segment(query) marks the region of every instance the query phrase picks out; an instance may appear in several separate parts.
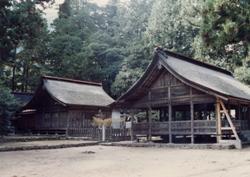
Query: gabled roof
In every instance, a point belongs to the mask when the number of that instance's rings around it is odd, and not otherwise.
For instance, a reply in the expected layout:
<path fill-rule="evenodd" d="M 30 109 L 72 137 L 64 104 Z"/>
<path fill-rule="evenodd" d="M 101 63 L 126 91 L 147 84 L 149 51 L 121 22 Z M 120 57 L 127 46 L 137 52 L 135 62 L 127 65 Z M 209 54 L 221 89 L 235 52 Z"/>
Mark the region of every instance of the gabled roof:
<path fill-rule="evenodd" d="M 73 106 L 71 105 L 80 106 L 87 106 L 106 107 L 115 101 L 103 90 L 101 83 L 92 82 L 86 81 L 76 80 L 64 78 L 55 77 L 47 76 L 43 76 L 41 80 L 41 83 L 39 87 L 34 95 L 33 99 L 30 101 L 26 107 L 31 107 L 31 106 L 35 100 L 39 100 L 39 96 L 41 92 L 47 92 L 50 96 L 53 99 L 59 103 L 65 106 Z"/>
<path fill-rule="evenodd" d="M 122 102 L 130 99 L 136 95 L 137 91 L 135 90 L 141 89 L 142 85 L 149 79 L 153 80 L 152 79 L 151 74 L 156 72 L 157 68 L 154 66 L 159 64 L 172 74 L 178 79 L 190 86 L 205 92 L 211 95 L 219 97 L 226 100 L 231 99 L 237 99 L 246 101 L 250 102 L 250 88 L 237 80 L 233 77 L 232 73 L 228 71 L 218 67 L 195 60 L 176 53 L 161 49 L 162 48 L 156 48 L 154 58 L 141 78 L 123 95 L 117 100 Z"/>

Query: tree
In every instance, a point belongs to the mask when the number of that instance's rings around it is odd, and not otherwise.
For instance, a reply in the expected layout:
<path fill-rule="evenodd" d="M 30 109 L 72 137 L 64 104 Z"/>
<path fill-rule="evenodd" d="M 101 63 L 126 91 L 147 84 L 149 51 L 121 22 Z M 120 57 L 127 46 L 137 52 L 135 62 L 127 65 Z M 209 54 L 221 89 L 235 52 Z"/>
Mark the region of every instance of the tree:
<path fill-rule="evenodd" d="M 0 77 L 5 85 L 12 88 L 13 91 L 19 89 L 27 92 L 31 74 L 29 72 L 34 65 L 38 66 L 39 60 L 42 58 L 38 57 L 38 50 L 42 50 L 42 44 L 44 44 L 40 39 L 45 33 L 47 26 L 46 21 L 42 16 L 42 9 L 45 8 L 49 1 L 50 0 L 25 0 L 21 1 L 11 0 L 2 0 L 0 8 L 0 23 L 1 27 L 0 32 L 0 68 L 3 72 L 0 73 Z"/>
<path fill-rule="evenodd" d="M 22 40 L 24 40 L 28 37 L 36 36 L 39 32 L 40 28 L 43 24 L 43 21 L 41 17 L 41 10 L 36 6 L 39 5 L 45 6 L 45 3 L 50 1 L 48 0 L 26 0 L 22 1 L 8 0 L 1 0 L 0 5 L 0 24 L 1 28 L 0 31 L 0 60 L 6 61 L 15 54 L 14 52 Z"/>
<path fill-rule="evenodd" d="M 84 2 L 84 6 L 77 8 L 68 3 L 71 13 L 66 16 L 61 15 L 54 23 L 54 30 L 51 35 L 51 40 L 49 44 L 49 57 L 48 55 L 50 71 L 55 75 L 66 77 L 71 77 L 77 79 L 89 80 L 102 82 L 106 91 L 110 93 L 111 84 L 114 80 L 116 75 L 118 72 L 120 63 L 122 62 L 123 56 L 122 51 L 119 49 L 120 45 L 117 41 L 116 35 L 117 29 L 117 24 L 115 19 L 117 14 L 116 13 L 117 8 L 116 5 L 112 5 L 102 8 L 90 3 Z"/>
<path fill-rule="evenodd" d="M 208 0 L 205 5 L 202 12 L 202 19 L 200 37 L 196 39 L 196 44 L 194 45 L 196 49 L 196 57 L 204 57 L 207 61 L 228 69 L 234 72 L 235 71 L 236 76 L 244 82 L 249 83 L 249 79 L 247 74 L 245 74 L 249 72 L 249 67 L 248 62 L 250 54 L 250 20 L 249 22 L 250 16 L 250 2 L 246 0 Z"/>
<path fill-rule="evenodd" d="M 144 34 L 147 29 L 150 13 L 153 2 L 153 0 L 130 0 L 127 4 L 118 9 L 117 23 L 119 23 L 120 30 L 121 40 L 125 40 L 128 44 L 132 41 L 143 40 L 144 38 Z"/>
<path fill-rule="evenodd" d="M 143 73 L 149 63 L 151 57 L 151 52 L 149 48 L 144 44 L 140 41 L 132 44 L 131 45 L 131 46 L 127 48 L 126 56 L 123 61 L 121 65 L 121 68 L 118 73 L 113 84 L 112 85 L 112 90 L 113 96 L 118 97 L 124 93 L 125 93 L 128 88 L 132 86 L 132 85 Z"/>
<path fill-rule="evenodd" d="M 195 7 L 199 5 L 203 1 L 191 0 L 187 1 L 175 0 L 160 0 L 154 2 L 149 20 L 146 34 L 149 42 L 150 46 L 161 46 L 173 51 L 178 52 L 184 54 L 188 56 L 192 56 L 194 51 L 192 49 L 192 44 L 195 37 L 199 33 L 199 28 L 195 25 L 190 23 L 191 20 L 188 18 L 193 18 L 199 15 Z M 185 8 L 189 6 L 192 8 Z"/>
<path fill-rule="evenodd" d="M 10 131 L 11 127 L 11 117 L 16 110 L 18 105 L 18 104 L 8 88 L 4 87 L 1 83 L 0 86 L 0 135 L 2 135 L 6 134 Z"/>

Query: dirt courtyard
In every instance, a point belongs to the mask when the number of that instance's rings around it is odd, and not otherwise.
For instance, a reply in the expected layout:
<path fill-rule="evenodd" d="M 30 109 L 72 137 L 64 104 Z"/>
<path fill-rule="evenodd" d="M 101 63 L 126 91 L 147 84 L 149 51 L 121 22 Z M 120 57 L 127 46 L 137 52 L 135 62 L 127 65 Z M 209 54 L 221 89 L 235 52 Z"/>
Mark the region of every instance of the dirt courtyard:
<path fill-rule="evenodd" d="M 9 152 L 0 152 L 0 177 L 250 177 L 250 149 L 238 150 L 200 150 L 182 149 L 160 148 L 142 148 L 120 147 L 94 146 L 87 146 L 89 147 L 68 148 L 64 149 L 46 150 L 19 151 Z"/>

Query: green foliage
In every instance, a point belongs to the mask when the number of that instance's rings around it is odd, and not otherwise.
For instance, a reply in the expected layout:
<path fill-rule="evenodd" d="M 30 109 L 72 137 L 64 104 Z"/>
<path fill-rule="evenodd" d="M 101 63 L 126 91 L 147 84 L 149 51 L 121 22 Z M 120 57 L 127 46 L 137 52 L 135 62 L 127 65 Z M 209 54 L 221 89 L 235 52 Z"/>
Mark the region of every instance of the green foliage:
<path fill-rule="evenodd" d="M 0 85 L 0 135 L 6 134 L 11 131 L 11 117 L 16 110 L 18 105 L 18 104 L 14 98 L 12 94 L 11 94 L 9 89 L 5 87 L 1 84 Z"/>
<path fill-rule="evenodd" d="M 147 31 L 147 36 L 150 46 L 160 46 L 165 47 L 170 50 L 182 53 L 188 56 L 192 56 L 193 52 L 194 52 L 191 46 L 193 42 L 194 38 L 198 33 L 199 31 L 197 27 L 193 25 L 191 25 L 189 20 L 199 15 L 192 7 L 199 1 L 195 0 L 182 2 L 181 0 L 160 0 L 154 2 L 148 24 Z M 188 5 L 191 9 L 187 9 Z"/>
<path fill-rule="evenodd" d="M 236 78 L 249 85 L 250 85 L 250 67 L 247 67 L 244 66 L 236 68 L 235 72 Z"/>
<path fill-rule="evenodd" d="M 0 34 L 0 60 L 7 60 L 15 55 L 14 51 L 18 46 L 22 40 L 26 40 L 26 39 L 35 37 L 40 32 L 40 28 L 44 25 L 43 21 L 41 17 L 41 11 L 36 7 L 38 4 L 42 5 L 50 0 L 26 0 L 22 1 L 8 0 L 1 0 L 0 9 L 0 27 L 1 25 Z"/>
<path fill-rule="evenodd" d="M 235 70 L 235 74 L 236 78 L 249 85 L 250 85 L 250 54 L 244 61 L 243 65 L 241 67 L 237 67 Z"/>
<path fill-rule="evenodd" d="M 24 91 L 35 89 L 34 83 L 38 81 L 38 76 L 42 74 L 47 74 L 78 79 L 89 80 L 103 82 L 104 87 L 107 92 L 117 97 L 136 81 L 143 72 L 151 59 L 151 54 L 155 45 L 159 38 L 160 44 L 170 49 L 191 55 L 194 51 L 190 46 L 197 31 L 197 27 L 189 22 L 195 20 L 198 13 L 193 7 L 197 7 L 195 5 L 189 8 L 183 8 L 188 4 L 175 1 L 168 0 L 168 2 L 148 0 L 131 0 L 126 3 L 121 3 L 117 0 L 110 1 L 108 5 L 104 7 L 98 7 L 97 5 L 84 1 L 78 4 L 70 0 L 65 0 L 59 9 L 59 17 L 53 22 L 53 32 L 47 31 L 45 26 L 40 29 L 40 35 L 32 35 L 22 43 L 23 51 L 17 57 L 14 63 L 15 71 L 11 63 L 8 70 L 10 82 L 14 70 L 15 72 L 15 88 Z M 182 19 L 182 16 L 185 12 L 189 14 L 188 18 Z M 175 24 L 174 26 L 168 25 L 164 25 L 167 23 Z M 198 4 L 196 0 L 189 0 Z M 12 83 L 8 82 L 8 86 Z"/>
<path fill-rule="evenodd" d="M 250 53 L 249 48 L 250 50 L 250 10 L 250 1 L 244 0 L 209 0 L 205 5 L 202 12 L 202 18 L 200 34 L 197 38 L 194 47 L 196 51 L 196 57 L 199 58 L 203 57 L 206 58 L 206 61 L 220 66 L 235 72 L 235 73 L 239 79 L 247 83 L 249 79 L 248 73 L 247 75 L 249 66 L 245 65 Z"/>
<path fill-rule="evenodd" d="M 150 53 L 152 52 L 141 42 L 135 42 L 127 49 L 126 54 L 127 56 L 125 57 L 120 70 L 116 77 L 114 82 L 112 86 L 112 92 L 113 96 L 117 97 L 121 95 L 126 92 L 128 88 L 132 86 L 135 82 L 143 73 L 149 63 L 151 57 Z"/>
<path fill-rule="evenodd" d="M 0 23 L 2 27 L 0 31 L 0 49 L 1 53 L 0 76 L 6 86 L 14 90 L 33 91 L 41 75 L 46 74 L 50 75 L 103 82 L 105 90 L 113 96 L 118 97 L 128 89 L 142 74 L 151 60 L 153 48 L 158 45 L 174 51 L 226 68 L 235 73 L 237 78 L 249 84 L 249 41 L 250 27 L 249 23 L 250 15 L 250 3 L 246 0 L 159 0 L 130 0 L 125 3 L 118 0 L 111 0 L 104 8 L 85 0 L 66 0 L 59 8 L 59 15 L 52 25 L 52 30 L 48 30 L 46 20 L 42 18 L 42 10 L 39 10 L 35 4 L 45 4 L 50 0 L 26 0 L 22 1 L 2 0 L 0 6 Z"/>
<path fill-rule="evenodd" d="M 227 48 L 225 47 L 230 44 L 232 45 L 241 42 L 250 42 L 250 28 L 249 24 L 250 12 L 249 10 L 250 6 L 250 2 L 243 0 L 214 0 L 212 1 L 208 1 L 207 6 L 203 11 L 203 25 L 201 30 L 201 34 L 204 41 L 208 46 L 214 49 L 219 50 L 223 50 L 220 52 L 226 52 Z"/>

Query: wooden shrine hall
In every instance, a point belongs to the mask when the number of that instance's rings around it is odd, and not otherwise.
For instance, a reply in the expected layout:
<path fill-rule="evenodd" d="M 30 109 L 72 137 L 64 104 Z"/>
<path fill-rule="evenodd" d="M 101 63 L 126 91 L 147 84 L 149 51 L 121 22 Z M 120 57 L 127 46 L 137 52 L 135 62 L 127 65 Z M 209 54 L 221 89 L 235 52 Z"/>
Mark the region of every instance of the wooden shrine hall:
<path fill-rule="evenodd" d="M 93 116 L 97 114 L 101 110 L 105 117 L 111 117 L 111 110 L 109 105 L 115 101 L 103 90 L 101 82 L 100 83 L 63 78 L 47 76 L 43 76 L 39 85 L 33 97 L 22 109 L 16 116 L 16 118 L 13 122 L 18 132 L 32 132 L 62 133 L 73 134 L 79 130 L 81 130 L 92 127 Z"/>
<path fill-rule="evenodd" d="M 160 136 L 165 141 L 171 143 L 217 143 L 230 142 L 234 143 L 237 147 L 241 147 L 242 142 L 250 140 L 250 88 L 235 79 L 231 72 L 172 52 L 157 47 L 154 52 L 153 60 L 149 65 L 145 72 L 137 82 L 123 95 L 116 101 L 115 106 L 128 111 L 132 117 L 137 117 L 138 121 L 132 121 L 132 131 L 134 136 L 146 135 L 150 141 L 153 136 Z"/>

